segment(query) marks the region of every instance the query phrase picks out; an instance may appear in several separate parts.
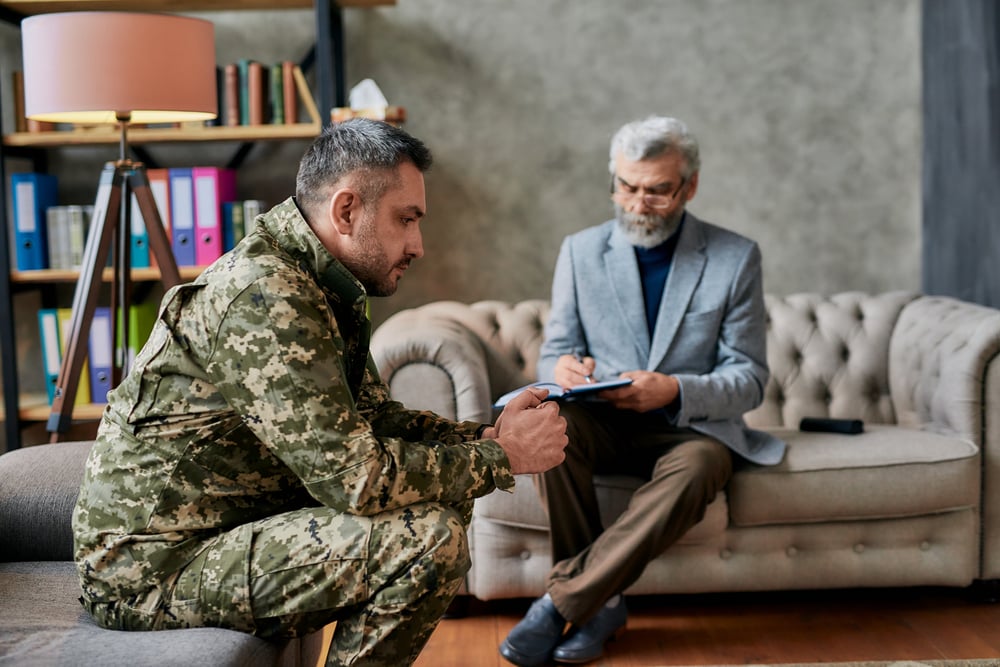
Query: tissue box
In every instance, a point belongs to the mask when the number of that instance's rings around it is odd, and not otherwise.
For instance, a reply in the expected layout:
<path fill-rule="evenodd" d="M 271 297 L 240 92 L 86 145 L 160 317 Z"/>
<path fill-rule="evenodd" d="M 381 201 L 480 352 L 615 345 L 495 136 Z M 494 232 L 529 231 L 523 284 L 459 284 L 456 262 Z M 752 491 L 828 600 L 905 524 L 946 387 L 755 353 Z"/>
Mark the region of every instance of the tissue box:
<path fill-rule="evenodd" d="M 394 125 L 400 125 L 406 121 L 406 111 L 404 107 L 396 106 L 388 106 L 384 107 L 356 109 L 346 107 L 336 107 L 331 110 L 331 122 L 338 123 L 353 118 L 359 117 L 385 121 Z"/>

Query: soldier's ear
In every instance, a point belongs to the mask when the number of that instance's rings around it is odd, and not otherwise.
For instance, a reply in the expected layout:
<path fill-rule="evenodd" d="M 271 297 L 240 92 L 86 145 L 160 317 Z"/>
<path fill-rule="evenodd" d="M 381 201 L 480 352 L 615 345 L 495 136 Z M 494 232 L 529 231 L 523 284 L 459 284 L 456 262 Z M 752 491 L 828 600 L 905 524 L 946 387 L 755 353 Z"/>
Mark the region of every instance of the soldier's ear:
<path fill-rule="evenodd" d="M 351 188 L 341 188 L 334 193 L 330 200 L 328 215 L 330 221 L 336 232 L 342 235 L 351 235 L 356 227 L 356 223 L 360 218 L 362 208 L 360 195 Z"/>

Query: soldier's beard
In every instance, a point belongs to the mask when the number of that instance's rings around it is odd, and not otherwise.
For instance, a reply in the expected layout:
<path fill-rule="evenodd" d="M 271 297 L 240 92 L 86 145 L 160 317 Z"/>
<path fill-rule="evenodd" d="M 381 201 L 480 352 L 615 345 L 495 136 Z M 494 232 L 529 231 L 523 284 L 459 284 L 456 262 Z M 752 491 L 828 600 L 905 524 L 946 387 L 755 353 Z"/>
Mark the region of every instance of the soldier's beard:
<path fill-rule="evenodd" d="M 619 205 L 615 203 L 615 209 L 618 226 L 631 245 L 649 249 L 658 246 L 675 233 L 679 226 L 685 210 L 683 207 L 667 215 L 649 214 L 642 215 L 629 212 Z"/>
<path fill-rule="evenodd" d="M 391 296 L 397 290 L 399 279 L 395 274 L 397 268 L 402 273 L 407 269 L 412 258 L 405 257 L 395 263 L 388 257 L 384 246 L 375 232 L 374 215 L 364 214 L 360 221 L 356 242 L 357 252 L 350 257 L 340 259 L 341 263 L 352 273 L 365 289 L 369 296 Z"/>

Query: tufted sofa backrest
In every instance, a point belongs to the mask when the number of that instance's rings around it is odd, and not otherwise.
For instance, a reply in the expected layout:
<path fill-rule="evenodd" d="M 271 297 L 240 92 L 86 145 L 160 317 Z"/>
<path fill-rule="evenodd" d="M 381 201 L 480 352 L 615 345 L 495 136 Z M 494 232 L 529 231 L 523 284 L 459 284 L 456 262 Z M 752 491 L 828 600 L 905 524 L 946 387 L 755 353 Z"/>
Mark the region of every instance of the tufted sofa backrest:
<path fill-rule="evenodd" d="M 762 405 L 746 415 L 747 423 L 757 427 L 796 427 L 803 416 L 861 418 L 867 423 L 894 423 L 898 420 L 890 397 L 889 342 L 902 309 L 918 295 L 910 292 L 889 292 L 873 296 L 855 291 L 826 296 L 806 293 L 782 297 L 765 295 L 768 320 L 768 360 L 771 373 Z M 538 355 L 549 310 L 548 300 L 528 300 L 520 302 L 484 301 L 468 304 L 451 301 L 438 301 L 395 315 L 399 322 L 434 321 L 438 326 L 467 328 L 474 346 L 482 350 L 489 386 L 481 390 L 493 397 L 535 380 Z"/>
<path fill-rule="evenodd" d="M 759 427 L 797 427 L 802 417 L 827 417 L 861 419 L 868 423 L 893 423 L 897 422 L 890 394 L 889 367 L 890 339 L 903 307 L 918 295 L 908 292 L 890 292 L 874 295 L 857 292 L 845 292 L 828 296 L 806 293 L 780 297 L 765 294 L 768 321 L 767 358 L 771 374 L 762 405 L 745 416 L 749 425 Z"/>

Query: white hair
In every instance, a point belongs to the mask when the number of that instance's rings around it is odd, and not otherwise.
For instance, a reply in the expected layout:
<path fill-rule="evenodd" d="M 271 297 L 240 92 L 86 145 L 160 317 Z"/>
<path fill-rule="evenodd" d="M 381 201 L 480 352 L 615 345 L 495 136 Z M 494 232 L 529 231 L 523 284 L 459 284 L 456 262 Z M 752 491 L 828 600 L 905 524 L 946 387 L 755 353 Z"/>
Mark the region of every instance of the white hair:
<path fill-rule="evenodd" d="M 620 154 L 627 159 L 634 161 L 648 160 L 672 152 L 678 152 L 684 160 L 683 177 L 688 178 L 700 169 L 699 149 L 697 140 L 684 123 L 676 118 L 660 116 L 651 116 L 645 119 L 631 122 L 621 127 L 612 138 L 610 149 L 609 171 L 614 175 L 616 158 Z"/>

